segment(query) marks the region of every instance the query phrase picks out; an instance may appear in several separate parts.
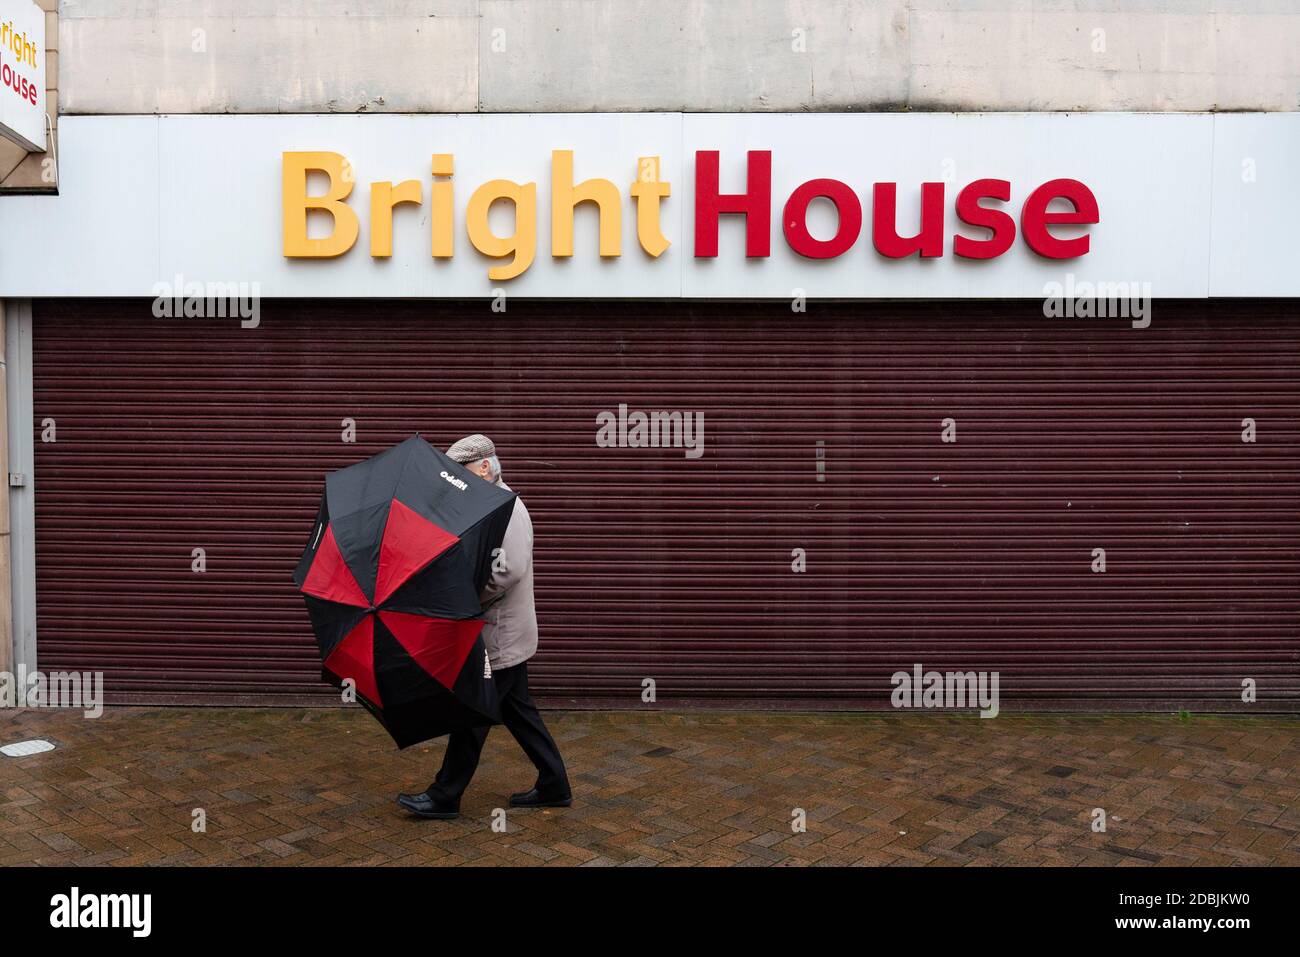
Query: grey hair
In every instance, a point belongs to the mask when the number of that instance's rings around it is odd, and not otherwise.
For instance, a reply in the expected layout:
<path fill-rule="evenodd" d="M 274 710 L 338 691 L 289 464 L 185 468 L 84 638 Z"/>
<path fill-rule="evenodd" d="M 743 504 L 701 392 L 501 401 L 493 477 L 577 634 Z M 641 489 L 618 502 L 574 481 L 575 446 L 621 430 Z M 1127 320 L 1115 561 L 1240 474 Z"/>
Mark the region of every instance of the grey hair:
<path fill-rule="evenodd" d="M 494 454 L 484 459 L 488 464 L 489 468 L 488 480 L 494 482 L 500 478 L 501 474 L 501 464 L 497 456 Z"/>

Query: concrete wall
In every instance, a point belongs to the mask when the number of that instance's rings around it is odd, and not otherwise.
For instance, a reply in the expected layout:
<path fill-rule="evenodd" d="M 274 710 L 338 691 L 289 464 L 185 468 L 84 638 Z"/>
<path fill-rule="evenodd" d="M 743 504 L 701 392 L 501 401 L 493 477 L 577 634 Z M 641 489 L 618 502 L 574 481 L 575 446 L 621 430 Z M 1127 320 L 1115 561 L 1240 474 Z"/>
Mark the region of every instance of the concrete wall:
<path fill-rule="evenodd" d="M 589 111 L 594 110 L 738 111 L 743 110 L 1300 110 L 1300 4 L 1293 0 L 789 0 L 118 0 L 61 0 L 59 105 L 64 113 Z"/>
<path fill-rule="evenodd" d="M 31 345 L 32 310 L 30 300 L 0 300 L 0 373 L 0 427 L 3 437 L 0 447 L 0 475 L 7 485 L 0 506 L 0 671 L 11 671 L 22 664 L 30 670 L 37 667 L 35 602 L 34 423 Z M 9 485 L 10 472 L 23 475 L 22 485 Z"/>
<path fill-rule="evenodd" d="M 10 519 L 8 475 L 9 469 L 7 408 L 0 408 L 0 474 L 5 480 L 5 490 L 0 496 L 0 672 L 13 673 L 17 655 L 14 647 L 12 621 Z M 4 404 L 7 392 L 5 343 L 6 335 L 6 321 L 5 302 L 0 299 L 0 404 Z"/>

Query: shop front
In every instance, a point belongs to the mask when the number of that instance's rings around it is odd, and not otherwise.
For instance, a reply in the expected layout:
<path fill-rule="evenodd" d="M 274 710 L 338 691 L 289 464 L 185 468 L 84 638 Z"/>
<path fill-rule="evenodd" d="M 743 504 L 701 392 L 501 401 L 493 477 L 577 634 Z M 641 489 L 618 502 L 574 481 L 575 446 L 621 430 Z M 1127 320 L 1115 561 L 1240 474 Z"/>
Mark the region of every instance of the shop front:
<path fill-rule="evenodd" d="M 33 556 L 14 561 L 15 596 L 31 593 L 31 651 L 41 668 L 103 671 L 109 701 L 224 703 L 329 701 L 303 607 L 290 576 L 312 525 L 323 475 L 418 432 L 440 446 L 476 430 L 495 438 L 507 481 L 526 499 L 535 524 L 540 649 L 535 690 L 549 700 L 611 706 L 890 707 L 898 672 L 998 674 L 1003 709 L 1297 710 L 1300 700 L 1300 282 L 1288 245 L 1300 189 L 1276 176 L 1243 180 L 1243 155 L 1300 143 L 1294 115 L 611 115 L 65 117 L 60 196 L 19 197 L 39 243 L 59 239 L 62 264 L 17 250 L 0 264 L 9 324 L 10 427 L 32 434 L 14 507 L 15 535 L 30 527 Z"/>

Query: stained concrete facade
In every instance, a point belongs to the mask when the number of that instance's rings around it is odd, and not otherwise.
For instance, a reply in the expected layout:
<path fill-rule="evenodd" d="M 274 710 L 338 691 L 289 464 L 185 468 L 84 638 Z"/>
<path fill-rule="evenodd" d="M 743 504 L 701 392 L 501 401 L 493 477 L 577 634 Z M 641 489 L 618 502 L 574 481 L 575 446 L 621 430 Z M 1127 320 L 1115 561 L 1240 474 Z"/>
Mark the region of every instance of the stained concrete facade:
<path fill-rule="evenodd" d="M 65 113 L 663 111 L 829 110 L 1104 111 L 1300 110 L 1300 3 L 1290 0 L 802 0 L 653 0 L 64 0 L 59 5 L 60 107 Z"/>

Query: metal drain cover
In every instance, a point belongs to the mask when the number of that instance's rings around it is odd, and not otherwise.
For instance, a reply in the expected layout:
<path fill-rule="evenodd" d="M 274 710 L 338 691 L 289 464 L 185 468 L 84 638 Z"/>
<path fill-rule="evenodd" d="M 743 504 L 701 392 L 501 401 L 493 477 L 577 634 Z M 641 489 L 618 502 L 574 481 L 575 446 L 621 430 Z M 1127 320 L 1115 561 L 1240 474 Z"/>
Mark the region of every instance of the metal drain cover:
<path fill-rule="evenodd" d="M 0 753 L 10 757 L 22 757 L 54 750 L 54 745 L 48 741 L 37 739 L 0 746 Z"/>

